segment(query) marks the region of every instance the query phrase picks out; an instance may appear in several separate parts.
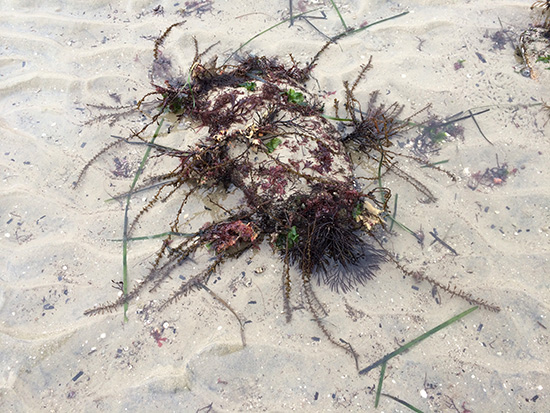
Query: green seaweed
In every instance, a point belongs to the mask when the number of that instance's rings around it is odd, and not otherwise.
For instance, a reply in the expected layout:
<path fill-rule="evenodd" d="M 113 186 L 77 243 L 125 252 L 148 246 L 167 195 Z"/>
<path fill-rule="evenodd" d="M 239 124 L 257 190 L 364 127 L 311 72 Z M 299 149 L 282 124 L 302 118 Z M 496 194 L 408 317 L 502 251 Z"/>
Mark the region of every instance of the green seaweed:
<path fill-rule="evenodd" d="M 295 104 L 300 105 L 304 105 L 306 104 L 304 95 L 300 92 L 295 91 L 294 89 L 290 89 L 284 93 L 286 94 L 286 95 L 289 102 Z"/>
<path fill-rule="evenodd" d="M 254 82 L 243 82 L 245 83 L 240 84 L 240 86 L 245 88 L 249 91 L 254 92 L 256 89 L 256 83 Z"/>
<path fill-rule="evenodd" d="M 277 147 L 282 143 L 282 140 L 276 137 L 275 137 L 266 143 L 267 150 L 270 154 L 274 152 Z"/>

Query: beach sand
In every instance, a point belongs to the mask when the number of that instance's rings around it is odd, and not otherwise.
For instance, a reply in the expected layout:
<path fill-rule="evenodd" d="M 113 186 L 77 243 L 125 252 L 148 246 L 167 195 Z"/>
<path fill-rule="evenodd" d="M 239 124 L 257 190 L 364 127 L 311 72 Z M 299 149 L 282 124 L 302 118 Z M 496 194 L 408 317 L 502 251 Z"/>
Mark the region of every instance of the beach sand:
<path fill-rule="evenodd" d="M 175 278 L 157 292 L 130 304 L 128 322 L 123 322 L 122 310 L 89 318 L 82 313 L 96 304 L 117 299 L 113 283 L 122 279 L 121 238 L 124 212 L 123 203 L 105 201 L 129 188 L 132 179 L 124 165 L 136 168 L 144 148 L 123 146 L 97 160 L 76 189 L 72 186 L 85 164 L 115 136 L 126 136 L 142 124 L 132 117 L 86 123 L 108 112 L 97 107 L 131 105 L 152 89 L 148 79 L 154 41 L 171 23 L 186 20 L 166 45 L 184 77 L 194 55 L 192 35 L 203 49 L 219 41 L 210 53 L 224 59 L 254 35 L 288 17 L 288 1 L 202 1 L 184 17 L 175 13 L 186 4 L 162 1 L 3 1 L 0 7 L 0 171 L 0 410 L 4 412 L 135 411 L 231 412 L 235 411 L 302 412 L 373 411 L 379 368 L 360 376 L 353 359 L 327 341 L 307 311 L 295 311 L 291 323 L 285 323 L 280 283 L 283 264 L 267 244 L 223 265 L 208 285 L 245 319 L 246 348 L 242 346 L 239 322 L 226 308 L 203 291 L 192 294 L 161 312 L 154 310 L 179 282 Z M 371 90 L 381 90 L 381 101 L 404 103 L 406 116 L 431 103 L 431 112 L 442 117 L 485 106 L 491 111 L 475 117 L 490 143 L 483 138 L 471 118 L 462 122 L 465 139 L 446 142 L 433 161 L 449 160 L 443 167 L 461 178 L 453 183 L 447 175 L 403 161 L 405 169 L 426 184 L 439 201 L 424 205 L 415 191 L 399 178 L 388 176 L 384 184 L 399 196 L 397 218 L 412 229 L 427 234 L 423 248 L 406 232 L 397 228 L 386 244 L 406 266 L 500 306 L 500 313 L 479 309 L 389 362 L 382 391 L 428 412 L 542 412 L 550 410 L 549 282 L 550 232 L 550 129 L 549 114 L 533 104 L 550 98 L 550 72 L 537 63 L 535 78 L 522 77 L 509 40 L 500 50 L 491 37 L 503 27 L 514 42 L 533 21 L 529 1 L 417 1 L 400 2 L 345 0 L 337 3 L 347 25 L 355 27 L 407 11 L 411 13 L 343 39 L 321 56 L 310 83 L 312 92 L 337 93 L 327 98 L 328 109 L 334 97 L 344 100 L 342 81 L 352 81 L 372 54 L 374 66 L 357 88 L 357 97 L 366 103 Z M 344 295 L 322 286 L 313 287 L 330 312 L 325 322 L 334 335 L 354 345 L 361 369 L 472 305 L 407 276 L 387 262 L 372 281 Z M 306 62 L 326 43 L 321 34 L 303 20 L 281 25 L 245 46 L 244 52 Z M 129 275 L 133 281 L 145 275 L 161 240 L 132 242 L 129 253 Z M 328 19 L 310 21 L 330 37 L 342 31 L 342 23 L 328 1 L 296 1 L 294 13 L 321 7 Z M 515 170 L 504 183 L 470 189 L 473 174 L 496 166 Z M 161 233 L 173 217 L 173 208 L 154 208 L 140 234 Z M 383 396 L 377 412 L 402 412 L 408 408 Z M 206 200 L 196 197 L 183 212 L 190 215 L 205 214 Z M 428 234 L 433 228 L 459 255 L 452 254 Z M 134 197 L 131 212 L 137 213 L 148 201 L 147 194 Z M 198 271 L 192 263 L 181 268 L 182 277 Z"/>

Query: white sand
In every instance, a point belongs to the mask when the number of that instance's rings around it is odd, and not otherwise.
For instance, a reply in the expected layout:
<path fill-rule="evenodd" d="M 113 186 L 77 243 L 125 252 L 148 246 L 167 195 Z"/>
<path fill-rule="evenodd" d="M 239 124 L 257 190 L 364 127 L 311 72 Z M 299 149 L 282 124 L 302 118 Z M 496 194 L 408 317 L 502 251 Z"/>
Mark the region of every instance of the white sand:
<path fill-rule="evenodd" d="M 246 326 L 247 347 L 242 350 L 238 324 L 232 314 L 205 293 L 195 293 L 160 313 L 147 310 L 136 313 L 147 301 L 131 303 L 128 323 L 122 323 L 122 312 L 88 318 L 82 313 L 96 303 L 117 298 L 110 280 L 121 280 L 121 247 L 108 239 L 120 237 L 124 209 L 117 203 L 103 201 L 129 187 L 130 179 L 112 177 L 114 156 L 138 161 L 142 148 L 124 147 L 99 160 L 76 190 L 71 185 L 86 162 L 115 135 L 125 136 L 137 124 L 123 119 L 111 126 L 106 121 L 89 126 L 83 123 L 103 113 L 89 104 L 130 105 L 151 89 L 147 78 L 152 59 L 153 38 L 178 19 L 173 1 L 43 1 L 4 0 L 0 9 L 0 139 L 1 154 L 0 231 L 0 412 L 66 411 L 176 411 L 193 412 L 212 404 L 212 411 L 371 411 L 380 369 L 359 377 L 353 359 L 328 343 L 306 311 L 296 311 L 290 325 L 284 322 L 280 284 L 282 265 L 267 246 L 225 264 L 212 288 L 250 322 Z M 424 249 L 402 230 L 389 243 L 410 269 L 424 268 L 427 275 L 500 305 L 501 313 L 479 310 L 389 362 L 383 390 L 425 411 L 541 412 L 550 410 L 549 308 L 550 150 L 548 112 L 516 106 L 549 99 L 550 72 L 540 66 L 536 80 L 516 74 L 513 47 L 495 51 L 490 36 L 500 29 L 498 17 L 514 39 L 531 23 L 530 1 L 415 1 L 395 3 L 350 0 L 341 2 L 343 17 L 351 27 L 410 10 L 409 14 L 340 41 L 321 58 L 314 74 L 323 91 L 342 91 L 342 80 L 352 80 L 372 53 L 374 66 L 358 89 L 358 97 L 366 101 L 371 90 L 380 89 L 383 101 L 405 103 L 407 115 L 432 102 L 434 113 L 444 117 L 471 108 L 491 105 L 491 111 L 477 119 L 493 146 L 486 143 L 471 120 L 464 121 L 465 140 L 446 144 L 437 159 L 451 159 L 444 167 L 463 178 L 454 184 L 445 175 L 404 164 L 407 170 L 427 184 L 440 200 L 429 206 L 418 202 L 418 194 L 397 178 L 386 182 L 399 196 L 398 218 L 416 231 L 422 226 L 427 237 Z M 470 306 L 442 292 L 437 305 L 428 283 L 417 284 L 388 263 L 371 283 L 343 296 L 319 286 L 316 290 L 331 312 L 326 322 L 333 333 L 354 345 L 362 368 Z M 191 36 L 195 36 L 203 48 L 220 40 L 213 52 L 225 58 L 243 42 L 288 15 L 288 1 L 213 1 L 211 12 L 190 15 L 169 44 L 184 74 L 193 56 Z M 246 50 L 256 54 L 308 61 L 325 42 L 305 21 L 292 26 L 282 25 L 251 43 Z M 473 191 L 467 187 L 468 174 L 496 166 L 495 157 L 519 171 L 501 186 Z M 160 240 L 131 244 L 129 271 L 134 280 L 144 275 Z M 163 232 L 172 215 L 161 208 L 153 213 L 143 233 Z M 343 30 L 334 9 L 324 7 L 329 20 L 314 22 L 330 36 Z M 429 246 L 432 227 L 460 254 L 456 257 L 437 244 Z M 409 411 L 406 407 L 382 397 L 380 412 Z M 150 332 L 165 325 L 165 342 L 160 348 Z M 177 279 L 156 294 L 158 299 L 166 298 Z M 186 212 L 204 210 L 199 199 Z M 464 69 L 454 70 L 454 62 L 464 59 Z M 322 2 L 302 1 L 308 10 Z M 160 3 L 165 15 L 150 12 Z M 181 273 L 193 274 L 192 262 Z M 137 197 L 133 212 L 145 202 Z"/>

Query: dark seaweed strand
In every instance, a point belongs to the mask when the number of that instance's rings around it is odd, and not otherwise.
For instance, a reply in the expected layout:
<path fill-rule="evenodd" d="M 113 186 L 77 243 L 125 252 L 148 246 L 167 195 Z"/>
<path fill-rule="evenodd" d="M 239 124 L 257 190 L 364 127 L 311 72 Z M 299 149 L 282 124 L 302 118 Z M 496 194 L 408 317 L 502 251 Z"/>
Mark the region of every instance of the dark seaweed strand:
<path fill-rule="evenodd" d="M 351 346 L 346 343 L 336 339 L 328 329 L 327 329 L 322 321 L 323 316 L 319 314 L 318 310 L 316 307 L 315 303 L 320 306 L 318 299 L 313 290 L 310 282 L 305 282 L 302 284 L 306 303 L 308 307 L 309 311 L 320 330 L 325 336 L 327 340 L 337 347 L 342 349 L 349 354 L 356 360 L 358 359 L 358 355 Z M 308 278 L 306 275 L 306 279 Z"/>
<path fill-rule="evenodd" d="M 132 301 L 140 294 L 141 289 L 136 287 L 131 291 L 129 291 L 126 295 L 122 294 L 117 300 L 101 304 L 94 307 L 85 311 L 84 315 L 88 316 L 92 316 L 106 313 L 110 313 L 123 306 L 128 302 Z"/>
<path fill-rule="evenodd" d="M 135 225 L 143 215 L 155 205 L 159 200 L 165 202 L 183 186 L 187 181 L 193 179 L 186 176 L 190 168 L 194 168 L 192 160 L 190 164 L 186 169 L 182 168 L 179 172 L 175 171 L 169 174 L 169 176 L 177 177 L 179 174 L 180 178 L 176 181 L 167 183 L 161 187 L 146 206 L 142 208 L 131 224 L 130 228 L 134 228 Z M 198 190 L 198 186 L 190 189 L 185 196 L 179 207 L 175 220 L 171 223 L 171 228 L 173 232 L 179 232 L 178 228 L 179 220 L 182 210 L 191 194 Z M 207 168 L 200 172 L 203 176 L 219 168 L 227 167 L 231 162 L 219 163 Z M 211 146 L 208 151 L 204 150 L 187 156 L 196 159 L 202 159 L 202 157 L 210 152 Z M 172 186 L 173 188 L 169 193 L 161 198 L 160 195 L 168 186 Z M 243 153 L 247 152 L 246 149 Z M 214 149 L 218 147 L 217 145 Z"/>
<path fill-rule="evenodd" d="M 148 276 L 144 281 L 144 284 L 154 283 L 149 291 L 154 292 L 163 283 L 165 279 L 170 277 L 171 272 L 176 268 L 180 266 L 188 259 L 190 255 L 195 253 L 199 247 L 203 247 L 209 243 L 209 236 L 216 232 L 217 224 L 205 229 L 201 229 L 195 238 L 189 238 L 182 241 L 178 246 L 173 248 L 169 247 L 165 248 L 162 255 L 166 255 L 165 251 L 168 250 L 168 254 L 164 263 L 159 265 L 162 256 L 159 255 L 155 265 L 151 270 Z M 178 291 L 169 300 L 170 302 L 177 301 L 178 297 L 182 295 L 186 295 L 191 290 L 196 289 L 197 283 L 201 283 L 206 284 L 211 274 L 215 271 L 218 266 L 228 258 L 236 258 L 251 246 L 247 245 L 235 252 L 224 252 L 215 257 L 215 262 L 200 274 L 188 281 L 183 282 Z M 224 222 L 244 219 L 248 214 L 239 213 L 229 218 Z"/>
<path fill-rule="evenodd" d="M 159 56 L 159 51 L 160 47 L 161 47 L 173 28 L 177 27 L 184 24 L 187 21 L 183 20 L 185 21 L 178 22 L 171 25 L 163 32 L 161 36 L 156 39 L 154 48 L 153 53 L 154 59 L 157 60 Z"/>
<path fill-rule="evenodd" d="M 438 281 L 420 271 L 411 271 L 405 268 L 401 263 L 397 261 L 393 254 L 388 251 L 386 251 L 381 241 L 375 236 L 372 237 L 385 252 L 388 259 L 393 262 L 396 267 L 406 275 L 418 281 L 426 281 L 431 285 L 441 289 L 447 293 L 452 297 L 456 296 L 470 303 L 470 304 L 479 306 L 493 312 L 500 312 L 500 307 L 494 304 L 487 302 L 486 300 L 475 297 L 471 294 L 462 290 L 458 290 L 456 286 L 452 286 L 449 284 L 446 286 Z"/>
<path fill-rule="evenodd" d="M 420 271 L 412 271 L 408 270 L 393 257 L 388 251 L 387 256 L 396 266 L 399 269 L 406 275 L 411 277 L 416 280 L 421 281 L 426 281 L 431 285 L 441 289 L 451 295 L 451 297 L 456 296 L 474 305 L 477 305 L 490 311 L 495 312 L 499 312 L 501 308 L 496 305 L 488 302 L 486 300 L 475 297 L 470 293 L 461 290 L 457 290 L 457 286 L 451 286 L 450 284 L 446 286 L 438 281 L 426 275 Z M 375 236 L 374 239 L 383 249 L 382 243 Z"/>
<path fill-rule="evenodd" d="M 207 284 L 209 278 L 216 270 L 219 265 L 224 262 L 227 257 L 225 254 L 220 254 L 213 263 L 208 266 L 204 271 L 192 277 L 187 281 L 183 282 L 178 289 L 171 294 L 171 296 L 162 303 L 159 309 L 161 311 L 167 307 L 167 306 L 176 302 L 181 298 L 188 295 L 192 291 L 201 289 L 203 285 Z"/>
<path fill-rule="evenodd" d="M 229 258 L 237 258 L 251 246 L 249 245 L 243 247 L 235 252 L 224 252 L 220 253 L 215 257 L 214 262 L 207 267 L 204 271 L 188 280 L 183 282 L 177 290 L 166 300 L 162 304 L 160 309 L 162 310 L 171 304 L 178 301 L 181 297 L 186 296 L 192 291 L 202 288 L 207 284 L 210 277 L 217 269 L 222 264 Z M 168 271 L 169 273 L 175 266 Z M 177 265 L 181 265 L 181 263 L 177 263 Z"/>
<path fill-rule="evenodd" d="M 390 168 L 393 173 L 409 183 L 418 191 L 424 195 L 425 195 L 428 202 L 434 202 L 438 200 L 429 189 L 417 179 L 413 177 L 409 174 L 404 171 L 397 166 L 397 163 L 394 163 Z"/>
<path fill-rule="evenodd" d="M 193 193 L 198 190 L 198 187 L 194 187 L 189 190 L 186 194 L 184 198 L 181 202 L 177 212 L 176 215 L 176 219 L 172 222 L 170 227 L 173 232 L 179 232 L 179 222 L 183 208 L 187 203 L 188 200 L 192 193 Z"/>
<path fill-rule="evenodd" d="M 246 346 L 246 340 L 244 328 L 245 323 L 243 322 L 241 318 L 233 308 L 223 299 L 217 294 L 204 284 L 200 284 L 201 288 L 205 290 L 215 299 L 219 302 L 232 313 L 237 320 L 239 324 L 240 328 L 241 341 L 244 349 Z"/>
<path fill-rule="evenodd" d="M 170 182 L 161 186 L 153 196 L 151 200 L 142 208 L 134 218 L 130 224 L 128 234 L 129 236 L 133 233 L 134 229 L 140 220 L 144 215 L 147 212 L 155 205 L 160 201 L 165 202 L 167 198 L 161 198 L 160 196 L 164 189 L 170 186 L 180 186 L 179 182 Z M 183 200 L 186 201 L 189 195 L 188 193 Z M 171 229 L 174 232 L 178 232 L 178 230 Z"/>
<path fill-rule="evenodd" d="M 168 255 L 163 257 L 166 258 L 166 262 L 156 267 L 153 267 L 144 281 L 144 285 L 153 284 L 149 291 L 154 293 L 166 279 L 170 277 L 171 272 L 176 268 L 180 266 L 193 254 L 201 247 L 205 245 L 207 242 L 201 238 L 203 234 L 199 234 L 197 238 L 193 239 L 191 245 L 188 246 L 189 240 L 185 240 L 176 247 L 175 248 L 167 247 L 164 249 L 168 251 Z"/>
<path fill-rule="evenodd" d="M 291 283 L 290 270 L 289 255 L 290 241 L 287 235 L 286 240 L 286 244 L 284 257 L 283 262 L 282 282 L 283 296 L 283 307 L 285 314 L 287 323 L 291 322 L 292 314 L 292 310 L 290 305 Z"/>
<path fill-rule="evenodd" d="M 122 306 L 124 303 L 124 299 L 120 300 L 121 299 L 111 302 L 107 302 L 89 309 L 85 310 L 83 314 L 87 316 L 91 316 L 98 315 L 106 313 L 111 313 Z"/>
<path fill-rule="evenodd" d="M 366 72 L 372 68 L 373 67 L 372 62 L 372 55 L 371 55 L 366 65 L 361 65 L 361 69 L 358 75 L 351 88 L 350 92 L 353 93 L 361 80 L 363 80 L 366 75 Z"/>
<path fill-rule="evenodd" d="M 319 301 L 312 288 L 311 281 L 312 274 L 311 249 L 311 233 L 314 229 L 310 227 L 308 234 L 302 262 L 300 263 L 302 279 L 302 291 L 303 289 L 306 304 L 313 318 L 320 330 L 325 336 L 329 342 L 350 354 L 357 360 L 357 355 L 351 346 L 343 344 L 344 342 L 337 340 L 325 326 L 321 319 L 327 316 L 325 308 Z M 315 221 L 312 226 L 313 228 L 315 225 Z"/>
<path fill-rule="evenodd" d="M 177 252 L 168 262 L 158 267 L 158 262 L 162 256 L 162 252 L 159 252 L 156 263 L 145 278 L 134 286 L 131 291 L 127 292 L 126 299 L 123 295 L 113 302 L 106 302 L 84 312 L 84 314 L 89 316 L 109 312 L 109 313 L 122 306 L 127 302 L 131 302 L 141 293 L 143 289 L 154 281 L 155 283 L 149 291 L 154 291 L 164 280 L 170 276 L 170 272 L 184 261 L 204 243 L 198 242 L 193 243 L 185 250 L 181 250 L 182 246 L 198 239 L 196 237 L 184 240 L 177 249 L 171 250 Z M 166 245 L 165 243 L 161 251 L 165 251 Z"/>
<path fill-rule="evenodd" d="M 388 150 L 387 152 L 395 155 L 399 155 L 401 157 L 413 160 L 415 161 L 424 167 L 436 170 L 447 175 L 454 182 L 458 181 L 458 177 L 451 172 L 440 167 L 439 166 L 426 161 L 421 158 L 417 156 L 404 154 L 398 154 L 392 151 Z"/>
<path fill-rule="evenodd" d="M 96 162 L 100 157 L 113 148 L 121 144 L 124 141 L 114 141 L 107 145 L 103 148 L 90 159 L 82 169 L 80 173 L 75 182 L 73 182 L 73 189 L 77 187 L 80 183 L 83 177 L 92 164 Z"/>

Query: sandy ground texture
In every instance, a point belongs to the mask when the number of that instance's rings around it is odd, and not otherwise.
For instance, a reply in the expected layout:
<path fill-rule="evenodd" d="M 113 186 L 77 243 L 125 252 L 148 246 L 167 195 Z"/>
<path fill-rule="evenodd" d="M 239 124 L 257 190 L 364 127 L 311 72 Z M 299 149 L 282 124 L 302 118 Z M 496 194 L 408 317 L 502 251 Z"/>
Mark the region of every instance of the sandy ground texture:
<path fill-rule="evenodd" d="M 236 411 L 301 412 L 373 411 L 379 369 L 360 377 L 353 359 L 327 341 L 307 311 L 297 311 L 288 325 L 282 312 L 281 263 L 267 244 L 223 265 L 209 285 L 245 319 L 246 348 L 242 346 L 239 325 L 232 313 L 206 293 L 194 293 L 161 312 L 154 310 L 179 282 L 175 278 L 155 294 L 131 304 L 127 324 L 121 312 L 86 318 L 84 310 L 118 296 L 113 284 L 122 278 L 121 238 L 123 203 L 104 201 L 127 189 L 144 148 L 124 146 L 100 158 L 75 190 L 72 185 L 85 163 L 116 136 L 125 136 L 141 124 L 121 118 L 112 124 L 107 119 L 86 123 L 108 112 L 97 107 L 132 105 L 151 89 L 148 79 L 154 41 L 171 23 L 186 19 L 169 44 L 184 77 L 193 56 L 192 35 L 203 48 L 220 41 L 210 53 L 225 58 L 252 36 L 288 17 L 288 1 L 206 1 L 188 2 L 136 0 L 56 1 L 3 0 L 0 9 L 0 236 L 0 410 L 4 412 L 131 411 L 231 412 Z M 347 0 L 338 2 L 344 21 L 355 27 L 409 10 L 408 14 L 344 39 L 322 55 L 310 84 L 312 92 L 327 96 L 327 108 L 335 97 L 342 99 L 342 80 L 353 80 L 371 54 L 374 66 L 356 92 L 359 99 L 366 102 L 370 92 L 379 88 L 383 102 L 405 104 L 405 116 L 432 102 L 431 113 L 444 117 L 470 109 L 488 107 L 490 111 L 476 118 L 489 144 L 471 119 L 462 122 L 465 138 L 444 143 L 434 161 L 449 160 L 444 167 L 461 178 L 454 183 L 445 175 L 403 161 L 404 168 L 427 185 L 439 199 L 435 204 L 423 204 L 414 190 L 397 177 L 388 176 L 385 183 L 399 196 L 397 218 L 409 227 L 426 235 L 423 248 L 407 233 L 397 228 L 386 244 L 409 270 L 420 269 L 443 284 L 450 283 L 501 307 L 499 314 L 480 309 L 389 362 L 383 391 L 428 412 L 542 412 L 550 410 L 549 314 L 550 152 L 548 112 L 528 105 L 550 98 L 550 71 L 537 62 L 533 79 L 522 75 L 511 44 L 533 20 L 528 1 L 483 1 L 414 0 L 401 2 Z M 360 357 L 360 369 L 471 306 L 466 302 L 405 276 L 388 262 L 370 283 L 344 295 L 316 285 L 316 291 L 330 313 L 325 322 L 334 335 L 353 344 Z M 244 47 L 247 52 L 307 62 L 325 42 L 324 37 L 304 20 L 279 26 Z M 143 276 L 162 241 L 132 242 L 129 254 L 129 275 L 134 281 Z M 294 1 L 295 13 L 320 7 L 327 20 L 309 20 L 330 37 L 342 31 L 342 23 L 328 1 Z M 162 207 L 151 211 L 141 235 L 163 232 L 173 216 L 173 209 Z M 183 214 L 220 216 L 220 212 L 197 194 Z M 497 177 L 479 183 L 480 173 L 499 167 L 513 171 L 504 183 Z M 410 411 L 404 406 L 383 396 L 378 412 Z M 134 197 L 131 212 L 136 213 L 147 201 L 148 193 Z M 458 255 L 432 240 L 433 228 Z M 181 267 L 181 277 L 193 274 L 199 261 Z M 399 142 L 416 136 L 413 130 Z"/>

